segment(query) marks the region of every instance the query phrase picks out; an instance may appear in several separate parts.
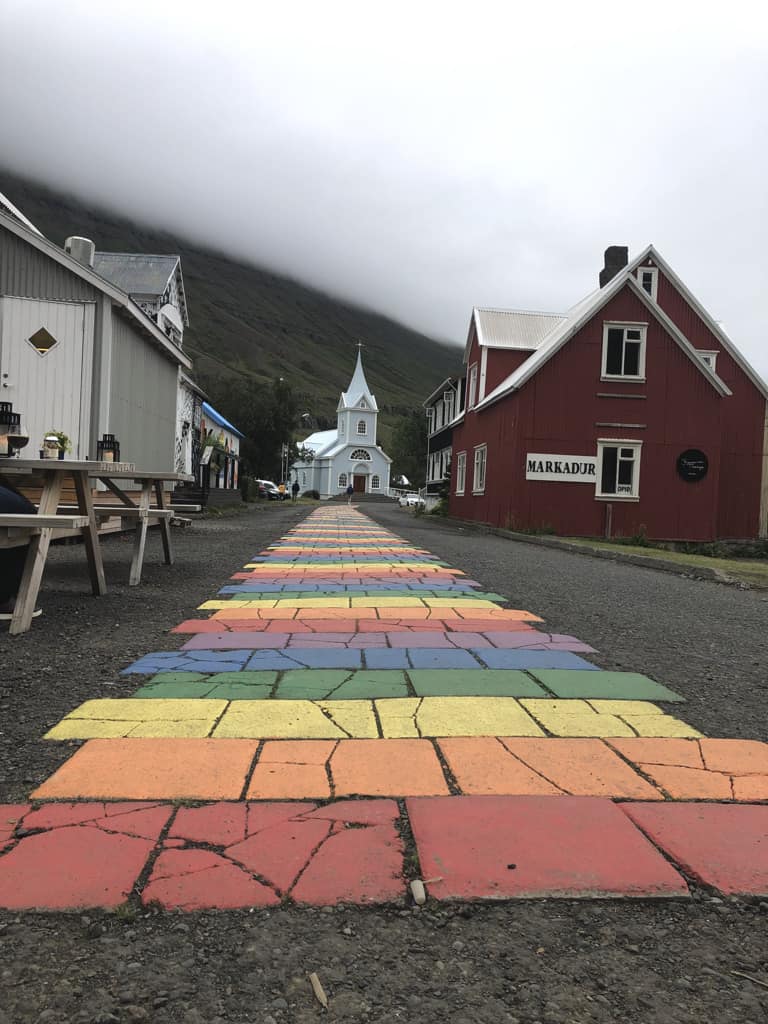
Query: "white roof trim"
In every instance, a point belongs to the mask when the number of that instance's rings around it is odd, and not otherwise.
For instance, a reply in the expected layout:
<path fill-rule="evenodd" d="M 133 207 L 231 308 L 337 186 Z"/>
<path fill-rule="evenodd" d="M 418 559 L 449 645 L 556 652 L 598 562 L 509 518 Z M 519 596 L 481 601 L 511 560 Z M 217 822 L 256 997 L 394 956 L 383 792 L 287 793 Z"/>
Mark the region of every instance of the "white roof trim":
<path fill-rule="evenodd" d="M 768 386 L 730 339 L 718 323 L 689 290 L 655 248 L 652 244 L 628 264 L 627 271 L 633 274 L 646 259 L 651 258 L 699 316 L 729 354 L 766 398 L 768 399 Z"/>
<path fill-rule="evenodd" d="M 474 408 L 478 410 L 487 407 L 511 392 L 520 388 L 574 336 L 597 312 L 625 286 L 630 288 L 678 345 L 696 367 L 722 396 L 731 395 L 730 389 L 698 356 L 696 350 L 658 305 L 638 283 L 632 271 L 628 268 L 591 296 L 590 301 L 574 306 L 575 312 L 557 328 L 536 352 L 480 402 Z"/>
<path fill-rule="evenodd" d="M 42 237 L 44 237 L 40 231 L 1 191 L 0 194 L 0 205 L 4 206 L 25 225 L 31 230 Z"/>
<path fill-rule="evenodd" d="M 427 407 L 430 403 L 445 391 L 449 387 L 455 388 L 458 379 L 452 377 L 448 377 L 440 383 L 422 404 L 423 407 Z"/>
<path fill-rule="evenodd" d="M 128 295 L 70 256 L 48 239 L 0 211 L 0 227 L 4 227 L 71 272 L 82 278 L 99 291 L 106 295 L 118 306 L 128 312 L 165 352 L 175 361 L 188 369 L 192 368 L 192 361 L 172 343 L 154 322 L 132 301 Z"/>

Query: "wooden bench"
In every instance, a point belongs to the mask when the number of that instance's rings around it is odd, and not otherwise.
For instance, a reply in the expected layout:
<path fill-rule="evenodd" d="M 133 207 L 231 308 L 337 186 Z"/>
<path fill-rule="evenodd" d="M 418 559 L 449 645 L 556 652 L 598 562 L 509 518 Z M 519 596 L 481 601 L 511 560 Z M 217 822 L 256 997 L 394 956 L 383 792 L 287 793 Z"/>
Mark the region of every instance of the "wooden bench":
<path fill-rule="evenodd" d="M 17 529 L 41 529 L 45 528 L 78 529 L 86 527 L 89 521 L 87 516 L 71 514 L 57 514 L 51 515 L 0 513 L 0 527 L 5 527 Z"/>
<path fill-rule="evenodd" d="M 9 628 L 11 635 L 28 630 L 34 612 L 35 603 L 50 541 L 57 530 L 80 530 L 85 533 L 89 526 L 89 517 L 81 515 L 62 515 L 51 512 L 39 514 L 0 513 L 0 547 L 14 547 L 29 543 L 29 550 Z"/>
<path fill-rule="evenodd" d="M 99 519 L 114 517 L 137 519 L 145 518 L 149 519 L 154 518 L 159 520 L 173 518 L 174 510 L 169 508 L 142 508 L 135 506 L 128 506 L 112 504 L 108 505 L 93 505 L 93 511 Z M 65 514 L 70 514 L 76 511 L 76 506 L 60 506 L 59 511 Z"/>

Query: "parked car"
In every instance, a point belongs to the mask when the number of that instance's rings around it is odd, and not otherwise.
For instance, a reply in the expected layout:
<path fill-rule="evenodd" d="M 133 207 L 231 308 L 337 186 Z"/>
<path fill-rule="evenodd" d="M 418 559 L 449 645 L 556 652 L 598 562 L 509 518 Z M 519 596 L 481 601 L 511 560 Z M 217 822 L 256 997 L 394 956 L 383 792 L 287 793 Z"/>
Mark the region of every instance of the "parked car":
<path fill-rule="evenodd" d="M 408 493 L 400 496 L 399 503 L 401 507 L 421 508 L 425 507 L 425 501 L 419 494 L 414 492 L 415 493 Z"/>
<path fill-rule="evenodd" d="M 281 495 L 276 484 L 272 481 L 256 479 L 255 482 L 257 489 L 258 497 L 270 500 L 281 500 Z"/>

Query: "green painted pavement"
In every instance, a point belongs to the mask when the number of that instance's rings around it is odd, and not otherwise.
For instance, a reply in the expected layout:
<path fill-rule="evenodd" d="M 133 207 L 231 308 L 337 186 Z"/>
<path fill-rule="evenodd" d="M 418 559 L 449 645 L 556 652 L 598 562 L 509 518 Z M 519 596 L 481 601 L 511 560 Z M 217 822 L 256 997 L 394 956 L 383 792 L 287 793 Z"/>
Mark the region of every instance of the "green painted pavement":
<path fill-rule="evenodd" d="M 417 696 L 494 696 L 517 697 L 547 697 L 546 692 L 531 679 L 525 672 L 517 670 L 486 670 L 482 672 L 457 670 L 414 669 L 407 671 Z"/>
<path fill-rule="evenodd" d="M 399 597 L 428 599 L 454 597 L 465 599 L 487 600 L 502 603 L 508 602 L 510 598 L 491 592 L 446 590 L 416 591 L 407 589 L 399 590 L 376 590 L 336 592 L 330 591 L 292 592 L 274 592 L 249 589 L 235 593 L 221 593 L 217 596 L 223 600 L 229 599 L 234 601 L 251 600 L 273 600 L 290 601 L 311 599 L 365 597 L 378 598 L 392 598 Z"/>
<path fill-rule="evenodd" d="M 564 698 L 646 700 L 654 701 L 684 702 L 685 698 L 642 674 L 629 672 L 600 671 L 587 673 L 571 670 L 543 670 L 531 669 L 530 673 L 557 697 Z M 585 674 L 591 676 L 589 680 L 584 679 Z"/>
<path fill-rule="evenodd" d="M 275 695 L 280 699 L 317 699 L 328 697 L 335 699 L 368 699 L 392 697 L 406 697 L 411 695 L 405 675 L 402 671 L 373 670 L 353 672 L 342 670 L 313 670 L 291 670 L 286 672 L 280 682 Z"/>
<path fill-rule="evenodd" d="M 302 669 L 279 673 L 275 671 L 247 671 L 210 674 L 187 672 L 160 672 L 131 696 L 138 698 L 214 698 L 231 700 L 276 698 L 297 700 L 340 699 L 355 700 L 392 698 L 412 696 L 447 696 L 555 697 L 562 698 L 640 700 L 670 702 L 683 702 L 684 697 L 640 673 L 601 671 L 587 673 L 574 670 L 466 670 L 411 669 L 406 671 L 392 670 Z"/>

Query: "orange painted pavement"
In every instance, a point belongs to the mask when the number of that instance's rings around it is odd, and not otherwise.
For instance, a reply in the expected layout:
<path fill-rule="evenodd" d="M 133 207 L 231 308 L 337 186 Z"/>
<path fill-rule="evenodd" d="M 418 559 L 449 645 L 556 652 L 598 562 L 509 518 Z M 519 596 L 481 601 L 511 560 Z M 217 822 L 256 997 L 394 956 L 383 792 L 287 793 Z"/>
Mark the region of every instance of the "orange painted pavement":
<path fill-rule="evenodd" d="M 207 739 L 97 739 L 89 741 L 31 794 L 33 799 L 93 799 L 172 800 L 176 799 L 235 800 L 241 798 L 247 774 L 257 751 L 259 741 L 232 739 Z"/>

